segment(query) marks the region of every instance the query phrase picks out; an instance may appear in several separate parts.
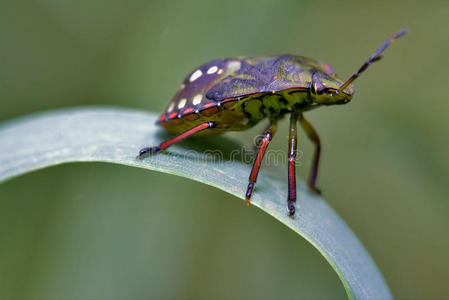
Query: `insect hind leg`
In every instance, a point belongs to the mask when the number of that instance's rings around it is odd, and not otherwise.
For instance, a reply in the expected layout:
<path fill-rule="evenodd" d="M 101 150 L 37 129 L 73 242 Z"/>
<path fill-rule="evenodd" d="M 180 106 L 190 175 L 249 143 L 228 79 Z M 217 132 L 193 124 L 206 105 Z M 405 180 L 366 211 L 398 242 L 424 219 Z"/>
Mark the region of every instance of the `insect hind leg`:
<path fill-rule="evenodd" d="M 216 128 L 217 123 L 212 121 L 208 121 L 210 122 L 205 122 L 194 127 L 174 137 L 163 142 L 159 146 L 147 147 L 143 148 L 139 151 L 138 158 L 142 159 L 147 156 L 152 155 L 160 151 L 164 150 L 170 146 L 184 139 L 204 130 Z"/>
<path fill-rule="evenodd" d="M 318 173 L 319 164 L 321 151 L 321 144 L 320 139 L 318 134 L 311 124 L 304 118 L 301 113 L 299 120 L 301 126 L 309 138 L 315 146 L 315 151 L 311 169 L 309 177 L 308 184 L 309 188 L 314 192 L 318 194 L 322 194 L 321 193 L 320 189 L 316 187 L 316 184 Z"/>

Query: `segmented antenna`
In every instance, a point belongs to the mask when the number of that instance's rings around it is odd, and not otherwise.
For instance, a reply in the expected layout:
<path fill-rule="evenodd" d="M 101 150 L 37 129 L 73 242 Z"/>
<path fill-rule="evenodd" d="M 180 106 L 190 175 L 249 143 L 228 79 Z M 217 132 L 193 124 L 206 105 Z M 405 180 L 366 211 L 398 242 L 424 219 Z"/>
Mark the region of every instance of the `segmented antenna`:
<path fill-rule="evenodd" d="M 405 28 L 400 31 L 385 41 L 369 59 L 360 67 L 358 71 L 351 76 L 346 82 L 342 84 L 338 90 L 338 93 L 342 92 L 346 87 L 350 84 L 362 73 L 367 69 L 369 65 L 381 59 L 382 57 L 380 54 L 392 43 L 397 39 L 407 33 L 409 29 Z"/>

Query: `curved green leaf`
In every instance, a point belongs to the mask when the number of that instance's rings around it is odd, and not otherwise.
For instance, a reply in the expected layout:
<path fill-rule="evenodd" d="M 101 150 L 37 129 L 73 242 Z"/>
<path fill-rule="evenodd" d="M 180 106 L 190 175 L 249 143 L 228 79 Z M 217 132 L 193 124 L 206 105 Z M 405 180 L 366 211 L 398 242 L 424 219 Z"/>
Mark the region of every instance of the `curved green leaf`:
<path fill-rule="evenodd" d="M 201 151 L 186 151 L 190 149 L 197 150 L 204 150 L 204 145 L 208 140 L 190 145 L 188 149 L 174 145 L 170 150 L 144 160 L 136 160 L 136 153 L 141 147 L 158 144 L 164 137 L 164 132 L 154 125 L 157 116 L 151 113 L 115 108 L 102 108 L 88 107 L 46 112 L 6 122 L 0 125 L 0 182 L 37 169 L 68 162 L 83 162 L 94 161 L 115 163 L 164 172 L 192 179 L 216 187 L 243 199 L 246 183 L 242 178 L 246 179 L 252 166 L 236 160 L 229 160 L 229 151 L 224 151 L 226 159 L 219 161 Z M 350 298 L 365 299 L 369 298 L 384 299 L 392 298 L 390 291 L 375 264 L 360 242 L 339 216 L 320 197 L 310 194 L 302 183 L 299 188 L 296 218 L 292 219 L 287 216 L 285 204 L 287 187 L 284 181 L 265 171 L 260 174 L 257 187 L 252 203 L 280 221 L 310 242 L 327 260 L 338 274 Z M 235 145 L 223 142 L 226 148 L 232 149 Z"/>

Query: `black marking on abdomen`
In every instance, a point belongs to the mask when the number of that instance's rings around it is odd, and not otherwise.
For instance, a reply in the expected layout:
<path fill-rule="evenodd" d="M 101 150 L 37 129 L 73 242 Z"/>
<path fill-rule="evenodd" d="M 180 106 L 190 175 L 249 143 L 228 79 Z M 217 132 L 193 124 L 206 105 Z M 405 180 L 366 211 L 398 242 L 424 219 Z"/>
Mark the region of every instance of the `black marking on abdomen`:
<path fill-rule="evenodd" d="M 283 104 L 288 106 L 289 104 L 288 100 L 281 96 L 280 97 L 279 101 Z"/>
<path fill-rule="evenodd" d="M 280 114 L 281 115 L 288 113 L 292 112 L 291 111 L 290 109 L 284 108 L 285 109 L 281 109 Z"/>
<path fill-rule="evenodd" d="M 243 112 L 247 118 L 251 121 L 262 119 L 265 117 L 265 113 L 262 111 L 261 110 L 262 105 L 263 107 L 263 103 L 261 99 L 259 98 L 251 98 L 243 102 L 241 107 L 242 107 Z M 263 118 L 259 118 L 252 114 L 251 113 L 251 112 L 247 110 L 247 105 L 251 103 L 256 103 L 254 102 L 258 101 L 260 105 L 259 106 L 259 112 L 261 113 L 262 117 Z"/>
<path fill-rule="evenodd" d="M 282 109 L 288 107 L 289 107 L 289 102 L 282 95 L 278 94 L 265 94 L 263 98 L 263 104 L 265 109 L 264 111 L 264 115 L 267 116 L 272 116 L 277 117 L 275 116 L 280 115 Z"/>
<path fill-rule="evenodd" d="M 294 109 L 297 111 L 302 111 L 305 105 L 305 103 L 301 103 L 297 102 L 294 104 Z"/>
<path fill-rule="evenodd" d="M 244 114 L 248 119 L 251 119 L 251 114 L 247 111 L 246 110 L 247 101 L 246 101 L 242 103 L 241 107 Z"/>
<path fill-rule="evenodd" d="M 260 101 L 261 105 L 259 106 L 259 110 L 261 114 L 265 117 L 266 115 L 264 111 L 265 110 L 265 106 L 263 101 L 261 98 Z"/>

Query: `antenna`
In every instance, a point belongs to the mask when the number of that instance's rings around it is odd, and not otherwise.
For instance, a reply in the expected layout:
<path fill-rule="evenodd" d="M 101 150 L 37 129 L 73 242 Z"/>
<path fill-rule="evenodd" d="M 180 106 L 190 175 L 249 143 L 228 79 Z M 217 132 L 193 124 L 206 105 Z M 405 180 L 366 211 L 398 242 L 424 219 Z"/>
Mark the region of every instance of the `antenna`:
<path fill-rule="evenodd" d="M 369 65 L 381 59 L 382 58 L 381 53 L 392 43 L 397 39 L 404 35 L 408 32 L 409 28 L 405 28 L 400 31 L 385 41 L 369 59 L 358 69 L 358 71 L 353 74 L 346 82 L 341 85 L 337 92 L 339 93 L 341 92 L 350 84 L 362 73 L 367 69 Z"/>

